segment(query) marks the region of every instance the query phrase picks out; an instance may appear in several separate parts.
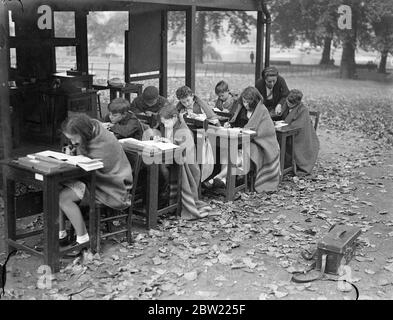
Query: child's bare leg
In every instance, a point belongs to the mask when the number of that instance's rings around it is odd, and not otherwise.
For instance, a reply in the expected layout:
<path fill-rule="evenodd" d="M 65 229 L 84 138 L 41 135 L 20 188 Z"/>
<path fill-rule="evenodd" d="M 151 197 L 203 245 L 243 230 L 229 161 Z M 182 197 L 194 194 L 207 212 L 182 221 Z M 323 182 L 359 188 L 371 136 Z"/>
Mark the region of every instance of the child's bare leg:
<path fill-rule="evenodd" d="M 64 215 L 63 211 L 59 208 L 59 239 L 62 239 L 66 237 L 67 235 L 66 229 L 65 226 Z"/>
<path fill-rule="evenodd" d="M 221 167 L 221 169 L 220 173 L 219 173 L 214 177 L 220 179 L 222 179 L 220 180 L 226 179 L 228 169 L 228 165 L 227 164 L 223 164 Z"/>
<path fill-rule="evenodd" d="M 228 167 L 227 162 L 228 164 L 228 156 L 227 152 L 224 152 L 220 154 L 221 170 L 211 181 L 212 183 L 214 179 L 216 179 L 225 180 L 226 178 Z"/>
<path fill-rule="evenodd" d="M 87 234 L 87 232 L 85 224 L 79 207 L 75 202 L 81 201 L 76 194 L 69 188 L 64 188 L 60 193 L 59 199 L 60 199 L 59 205 L 61 209 L 68 218 L 73 226 L 76 232 L 77 236 L 83 236 Z M 63 225 L 64 227 L 64 222 Z M 65 229 L 60 229 L 63 230 Z"/>

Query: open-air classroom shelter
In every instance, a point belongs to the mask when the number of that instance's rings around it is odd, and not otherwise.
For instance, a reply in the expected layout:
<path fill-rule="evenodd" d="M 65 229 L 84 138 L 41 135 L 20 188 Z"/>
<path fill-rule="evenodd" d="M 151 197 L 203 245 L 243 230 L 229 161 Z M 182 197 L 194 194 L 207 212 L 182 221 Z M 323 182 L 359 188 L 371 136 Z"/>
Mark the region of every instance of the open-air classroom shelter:
<path fill-rule="evenodd" d="M 33 135 L 28 124 L 24 123 L 27 113 L 34 113 L 37 124 L 42 131 L 53 135 L 55 123 L 49 123 L 56 119 L 36 105 L 42 104 L 42 100 L 57 110 L 57 94 L 52 93 L 54 79 L 59 78 L 63 81 L 75 82 L 83 90 L 75 97 L 81 101 L 91 101 L 90 97 L 83 97 L 94 90 L 89 69 L 87 17 L 90 11 L 127 11 L 129 18 L 129 29 L 124 33 L 125 47 L 124 80 L 137 92 L 142 91 L 138 81 L 150 79 L 159 79 L 160 95 L 167 96 L 167 51 L 168 11 L 186 11 L 185 58 L 185 84 L 195 91 L 195 49 L 196 11 L 257 11 L 257 39 L 255 53 L 255 79 L 259 78 L 264 65 L 269 64 L 270 31 L 270 16 L 264 1 L 258 0 L 88 0 L 5 0 L 0 6 L 0 87 L 1 127 L 0 152 L 3 158 L 11 157 L 14 149 L 24 137 Z M 76 70 L 69 74 L 56 74 L 56 47 L 76 47 Z M 55 13 L 61 11 L 74 12 L 75 34 L 73 38 L 55 37 L 54 26 Z M 15 25 L 15 34 L 11 36 L 9 30 L 9 16 Z M 10 53 L 13 49 L 16 56 L 16 65 L 11 66 Z M 35 141 L 41 141 L 39 136 Z M 64 103 L 67 108 L 71 105 Z"/>

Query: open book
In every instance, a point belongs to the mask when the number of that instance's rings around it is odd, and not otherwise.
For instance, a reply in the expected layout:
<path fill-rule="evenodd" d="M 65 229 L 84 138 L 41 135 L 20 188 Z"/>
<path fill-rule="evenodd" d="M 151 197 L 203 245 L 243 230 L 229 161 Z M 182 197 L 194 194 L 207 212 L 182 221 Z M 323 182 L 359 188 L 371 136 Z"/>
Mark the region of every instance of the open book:
<path fill-rule="evenodd" d="M 127 144 L 134 147 L 138 147 L 142 150 L 144 148 L 148 148 L 152 149 L 157 148 L 164 151 L 174 149 L 179 147 L 178 145 L 168 142 L 164 142 L 151 140 L 147 140 L 143 141 L 132 138 L 127 138 L 123 139 L 119 139 L 118 141 L 123 144 Z"/>
<path fill-rule="evenodd" d="M 86 171 L 89 171 L 98 169 L 103 168 L 103 163 L 101 159 L 91 159 L 88 157 L 81 155 L 73 156 L 58 152 L 48 150 L 37 153 L 28 155 L 26 156 L 32 159 L 36 159 L 53 163 L 61 163 L 61 162 L 72 165 L 78 166 Z"/>
<path fill-rule="evenodd" d="M 284 121 L 282 120 L 278 121 L 276 121 L 274 122 L 275 128 L 278 128 L 289 125 Z"/>

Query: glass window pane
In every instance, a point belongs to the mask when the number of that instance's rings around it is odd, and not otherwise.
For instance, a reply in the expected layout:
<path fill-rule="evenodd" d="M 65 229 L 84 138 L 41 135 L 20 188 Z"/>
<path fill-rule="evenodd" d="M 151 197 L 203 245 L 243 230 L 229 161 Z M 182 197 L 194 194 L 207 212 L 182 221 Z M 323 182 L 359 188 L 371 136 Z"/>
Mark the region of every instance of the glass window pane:
<path fill-rule="evenodd" d="M 76 48 L 73 46 L 69 46 L 65 47 L 56 47 L 55 51 L 56 61 L 56 71 L 59 72 L 63 72 L 67 70 L 73 69 L 76 70 L 77 68 L 76 55 Z"/>
<path fill-rule="evenodd" d="M 8 11 L 9 15 L 9 36 L 15 36 L 15 24 L 12 19 L 12 12 L 10 11 Z"/>
<path fill-rule="evenodd" d="M 54 29 L 55 37 L 60 38 L 75 38 L 75 16 L 74 12 L 54 12 Z"/>
<path fill-rule="evenodd" d="M 11 68 L 15 68 L 16 70 L 17 66 L 16 53 L 16 48 L 10 48 L 10 66 Z"/>

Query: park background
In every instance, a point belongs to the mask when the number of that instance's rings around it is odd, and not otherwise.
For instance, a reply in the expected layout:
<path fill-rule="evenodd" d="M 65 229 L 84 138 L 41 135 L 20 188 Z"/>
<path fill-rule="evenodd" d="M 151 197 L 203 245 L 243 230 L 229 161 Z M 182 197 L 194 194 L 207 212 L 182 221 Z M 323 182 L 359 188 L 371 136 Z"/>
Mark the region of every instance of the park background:
<path fill-rule="evenodd" d="M 321 120 L 317 132 L 321 146 L 318 160 L 312 176 L 308 178 L 286 176 L 279 190 L 274 195 L 241 194 L 235 202 L 225 203 L 220 195 L 208 201 L 222 214 L 208 219 L 189 223 L 170 217 L 161 217 L 157 229 L 148 231 L 134 230 L 134 245 L 115 239 L 110 241 L 100 256 L 70 263 L 58 274 L 51 290 L 37 290 L 37 270 L 42 262 L 24 253 L 16 256 L 10 266 L 6 299 L 67 299 L 69 295 L 87 288 L 83 293 L 74 295 L 74 299 L 344 299 L 355 299 L 352 289 L 339 288 L 335 282 L 319 281 L 303 285 L 295 285 L 290 280 L 292 272 L 305 270 L 305 262 L 299 257 L 302 248 L 312 249 L 332 224 L 340 222 L 360 227 L 362 231 L 356 256 L 350 263 L 352 281 L 360 290 L 360 299 L 393 299 L 393 215 L 393 152 L 393 88 L 391 47 L 386 57 L 386 70 L 378 70 L 384 47 L 373 41 L 377 38 L 369 20 L 365 19 L 355 49 L 356 72 L 343 78 L 340 69 L 344 40 L 340 34 L 333 33 L 334 44 L 324 64 L 320 64 L 324 47 L 305 39 L 306 30 L 293 22 L 313 20 L 322 27 L 322 21 L 309 14 L 300 19 L 301 10 L 295 11 L 291 6 L 311 3 L 305 0 L 269 1 L 269 5 L 276 3 L 278 8 L 271 7 L 273 15 L 271 61 L 285 78 L 290 88 L 297 88 L 303 91 L 305 104 L 311 110 L 321 111 Z M 256 35 L 252 24 L 246 26 L 241 23 L 247 20 L 245 16 L 227 16 L 222 21 L 218 40 L 212 30 L 217 30 L 215 23 L 208 23 L 204 32 L 198 31 L 198 35 L 206 35 L 203 60 L 197 60 L 196 73 L 196 93 L 211 104 L 215 100 L 214 87 L 219 80 L 226 79 L 232 90 L 237 92 L 254 83 L 255 66 L 250 63 L 249 53 L 255 48 Z M 127 15 L 122 13 L 89 13 L 90 44 L 90 72 L 96 74 L 97 82 L 105 83 L 110 78 L 123 77 L 124 31 L 128 28 Z M 180 29 L 177 40 L 169 43 L 168 66 L 168 95 L 173 98 L 175 89 L 184 84 L 184 37 Z M 58 72 L 75 67 L 75 54 L 72 48 L 58 48 L 56 54 Z M 70 33 L 67 14 L 60 14 L 55 32 Z M 384 10 L 387 21 L 386 45 L 393 45 L 391 26 L 393 10 Z M 39 218 L 21 222 L 21 229 L 30 230 L 43 223 Z M 232 31 L 242 39 L 242 30 L 247 30 L 248 41 L 233 42 Z M 309 37 L 323 44 L 325 30 L 320 30 L 315 34 Z M 336 13 L 338 0 L 310 2 L 330 4 Z M 181 22 L 177 17 L 171 29 L 170 40 Z M 0 197 L 0 226 L 5 222 L 2 213 L 3 204 Z M 276 19 L 280 10 L 285 23 L 278 25 Z M 393 4 L 387 1 L 367 1 L 367 6 L 377 3 Z M 216 15 L 208 22 L 221 21 L 222 16 Z M 108 97 L 102 94 L 103 108 L 108 101 Z M 4 241 L 0 241 L 0 252 L 4 252 Z M 315 24 L 310 24 L 309 29 L 318 29 Z M 153 79 L 144 83 L 158 84 Z M 229 25 L 241 27 L 228 30 Z M 289 31 L 287 26 L 297 26 Z"/>

